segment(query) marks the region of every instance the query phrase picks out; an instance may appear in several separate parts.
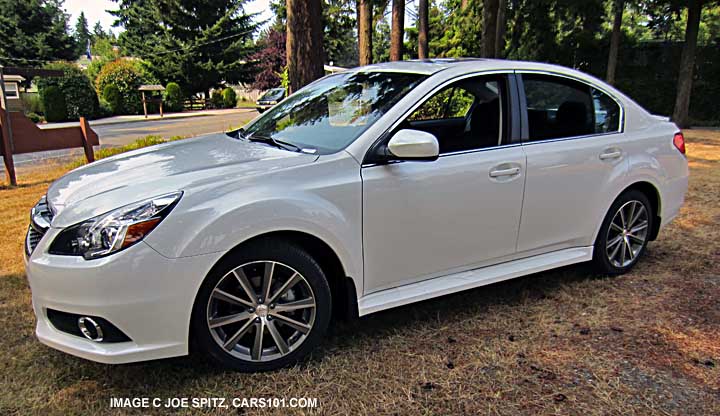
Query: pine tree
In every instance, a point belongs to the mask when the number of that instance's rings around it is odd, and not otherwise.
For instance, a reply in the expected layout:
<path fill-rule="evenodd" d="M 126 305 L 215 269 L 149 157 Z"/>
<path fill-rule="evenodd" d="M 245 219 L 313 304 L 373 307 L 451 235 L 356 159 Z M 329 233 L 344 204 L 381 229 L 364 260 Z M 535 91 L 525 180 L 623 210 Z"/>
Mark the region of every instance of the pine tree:
<path fill-rule="evenodd" d="M 42 66 L 42 61 L 75 59 L 76 45 L 68 30 L 68 17 L 62 9 L 62 0 L 0 0 L 0 64 L 18 66 Z"/>
<path fill-rule="evenodd" d="M 223 82 L 252 82 L 253 68 L 245 59 L 253 52 L 252 35 L 256 28 L 250 15 L 246 15 L 242 7 L 244 0 L 118 0 L 119 9 L 111 12 L 118 19 L 117 24 L 126 28 L 119 38 L 120 46 L 130 54 L 144 59 L 148 62 L 153 73 L 162 83 L 177 82 L 183 90 L 193 93 L 203 92 L 207 95 L 211 88 L 219 86 Z"/>
<path fill-rule="evenodd" d="M 76 51 L 76 55 L 80 56 L 86 53 L 87 47 L 91 37 L 88 26 L 88 22 L 83 11 L 82 10 L 76 22 L 74 36 L 77 47 Z"/>

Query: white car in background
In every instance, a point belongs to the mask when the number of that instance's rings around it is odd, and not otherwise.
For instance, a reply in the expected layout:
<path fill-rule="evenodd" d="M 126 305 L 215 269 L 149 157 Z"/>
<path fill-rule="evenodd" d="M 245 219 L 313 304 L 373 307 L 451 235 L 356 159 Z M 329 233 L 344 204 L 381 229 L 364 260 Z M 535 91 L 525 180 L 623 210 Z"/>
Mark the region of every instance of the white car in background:
<path fill-rule="evenodd" d="M 269 370 L 297 362 L 321 342 L 332 315 L 362 315 L 569 264 L 592 261 L 601 273 L 621 274 L 633 267 L 662 227 L 678 214 L 687 188 L 688 172 L 683 136 L 673 123 L 650 114 L 610 85 L 578 71 L 546 64 L 493 60 L 471 59 L 400 62 L 367 66 L 327 76 L 294 93 L 241 130 L 164 144 L 119 155 L 78 168 L 56 181 L 33 211 L 26 243 L 26 259 L 39 340 L 52 347 L 88 359 L 108 363 L 122 363 L 185 355 L 191 345 L 223 366 L 244 371 Z"/>

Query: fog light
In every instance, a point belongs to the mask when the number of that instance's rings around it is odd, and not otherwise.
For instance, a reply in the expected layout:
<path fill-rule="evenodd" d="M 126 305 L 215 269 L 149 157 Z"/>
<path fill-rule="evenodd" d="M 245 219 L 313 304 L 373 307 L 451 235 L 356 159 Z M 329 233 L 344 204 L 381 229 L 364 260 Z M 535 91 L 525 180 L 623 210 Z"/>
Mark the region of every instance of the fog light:
<path fill-rule="evenodd" d="M 103 333 L 102 329 L 93 319 L 89 317 L 83 316 L 78 319 L 78 326 L 82 334 L 88 339 L 95 342 L 101 342 L 103 339 Z"/>

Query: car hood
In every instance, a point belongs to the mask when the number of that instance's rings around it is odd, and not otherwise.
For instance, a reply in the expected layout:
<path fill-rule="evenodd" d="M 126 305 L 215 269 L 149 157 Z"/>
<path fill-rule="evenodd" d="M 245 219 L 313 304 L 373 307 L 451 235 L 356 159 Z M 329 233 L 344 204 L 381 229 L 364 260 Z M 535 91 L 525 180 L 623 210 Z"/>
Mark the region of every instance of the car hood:
<path fill-rule="evenodd" d="M 223 134 L 215 134 L 148 147 L 107 158 L 72 171 L 54 182 L 48 190 L 47 199 L 55 214 L 51 226 L 56 227 L 65 227 L 132 203 L 167 193 L 205 186 L 216 186 L 226 181 L 297 166 L 315 161 L 318 156 L 284 150 L 261 143 L 235 139 Z"/>

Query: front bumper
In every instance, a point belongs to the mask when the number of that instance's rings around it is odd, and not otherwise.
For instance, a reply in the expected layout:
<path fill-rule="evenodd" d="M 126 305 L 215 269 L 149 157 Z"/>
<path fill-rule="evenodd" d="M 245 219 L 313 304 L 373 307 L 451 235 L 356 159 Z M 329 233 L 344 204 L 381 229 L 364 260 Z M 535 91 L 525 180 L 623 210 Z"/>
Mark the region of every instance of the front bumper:
<path fill-rule="evenodd" d="M 60 230 L 50 228 L 30 256 L 26 255 L 26 271 L 32 293 L 33 308 L 37 319 L 36 335 L 42 343 L 67 353 L 98 362 L 115 364 L 187 355 L 190 319 L 195 296 L 204 278 L 222 253 L 174 259 L 165 258 L 143 242 L 108 257 L 88 261 L 81 257 L 51 255 L 46 253 L 48 244 Z M 82 315 L 102 317 L 114 325 L 129 337 L 131 341 L 110 343 L 96 342 L 61 331 L 54 327 L 47 316 L 47 309 Z"/>

